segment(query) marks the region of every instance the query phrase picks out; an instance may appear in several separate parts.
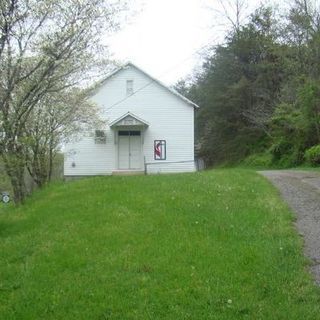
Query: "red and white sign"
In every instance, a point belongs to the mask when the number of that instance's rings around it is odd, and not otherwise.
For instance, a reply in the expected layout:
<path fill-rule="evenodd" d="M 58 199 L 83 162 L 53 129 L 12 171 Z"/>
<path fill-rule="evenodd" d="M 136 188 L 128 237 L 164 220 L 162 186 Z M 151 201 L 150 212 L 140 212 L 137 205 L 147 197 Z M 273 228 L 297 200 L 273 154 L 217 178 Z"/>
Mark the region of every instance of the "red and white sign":
<path fill-rule="evenodd" d="M 164 140 L 155 140 L 154 143 L 154 159 L 157 160 L 166 160 L 166 141 Z"/>

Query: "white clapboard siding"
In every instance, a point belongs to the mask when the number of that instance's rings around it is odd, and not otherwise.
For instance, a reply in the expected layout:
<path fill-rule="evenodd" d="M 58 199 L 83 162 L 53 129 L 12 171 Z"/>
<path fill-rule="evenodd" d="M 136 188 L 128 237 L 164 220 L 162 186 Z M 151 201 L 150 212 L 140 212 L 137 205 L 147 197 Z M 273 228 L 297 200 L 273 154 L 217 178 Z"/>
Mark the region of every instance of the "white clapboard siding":
<path fill-rule="evenodd" d="M 142 170 L 144 160 L 151 165 L 147 165 L 148 173 L 175 172 L 186 172 L 195 170 L 194 161 L 194 106 L 174 94 L 130 63 L 127 67 L 117 72 L 98 87 L 91 100 L 101 107 L 104 118 L 110 123 L 129 112 L 142 119 L 149 124 L 143 135 L 142 156 Z M 65 176 L 90 175 L 103 175 L 110 174 L 118 169 L 118 147 L 115 143 L 114 130 L 106 125 L 107 139 L 106 144 L 95 144 L 94 135 L 86 133 L 84 138 L 79 141 L 67 144 L 65 150 Z M 166 160 L 154 161 L 154 140 L 166 140 Z M 133 80 L 133 90 L 138 92 L 126 98 L 126 80 Z"/>
<path fill-rule="evenodd" d="M 106 144 L 96 144 L 93 133 L 88 138 L 88 134 L 84 138 L 77 142 L 67 144 L 65 150 L 65 154 L 64 173 L 66 176 L 99 175 L 111 174 L 115 165 L 115 156 L 114 158 L 115 150 L 114 139 L 112 130 L 107 130 L 107 135 Z M 74 161 L 75 167 L 71 166 Z"/>

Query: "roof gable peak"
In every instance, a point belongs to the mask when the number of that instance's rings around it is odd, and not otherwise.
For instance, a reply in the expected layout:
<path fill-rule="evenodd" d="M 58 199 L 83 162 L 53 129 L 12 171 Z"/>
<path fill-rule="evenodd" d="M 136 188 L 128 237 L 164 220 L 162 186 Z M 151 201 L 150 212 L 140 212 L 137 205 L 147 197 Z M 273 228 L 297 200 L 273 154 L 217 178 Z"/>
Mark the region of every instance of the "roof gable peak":
<path fill-rule="evenodd" d="M 167 90 L 168 91 L 182 100 L 189 105 L 193 106 L 195 108 L 199 108 L 199 106 L 187 98 L 182 95 L 172 88 L 169 87 L 157 79 L 152 76 L 142 69 L 133 63 L 132 62 L 128 62 L 116 69 L 112 72 L 104 79 L 103 79 L 98 87 L 99 87 L 109 80 L 112 77 L 119 72 L 126 69 L 130 67 L 132 67 L 144 74 L 146 77 L 150 78 L 150 82 L 148 83 L 143 87 L 144 88 L 152 84 L 152 83 L 156 83 Z M 142 89 L 142 88 L 139 88 L 132 94 L 134 94 Z"/>

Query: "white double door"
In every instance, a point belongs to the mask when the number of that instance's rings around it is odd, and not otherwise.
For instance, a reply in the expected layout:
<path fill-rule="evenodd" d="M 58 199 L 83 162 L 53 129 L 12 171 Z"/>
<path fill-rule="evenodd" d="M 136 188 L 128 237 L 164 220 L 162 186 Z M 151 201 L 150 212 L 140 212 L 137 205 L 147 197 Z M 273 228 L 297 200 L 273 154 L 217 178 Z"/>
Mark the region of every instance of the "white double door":
<path fill-rule="evenodd" d="M 141 169 L 142 150 L 141 141 L 141 131 L 118 131 L 118 157 L 119 169 Z"/>

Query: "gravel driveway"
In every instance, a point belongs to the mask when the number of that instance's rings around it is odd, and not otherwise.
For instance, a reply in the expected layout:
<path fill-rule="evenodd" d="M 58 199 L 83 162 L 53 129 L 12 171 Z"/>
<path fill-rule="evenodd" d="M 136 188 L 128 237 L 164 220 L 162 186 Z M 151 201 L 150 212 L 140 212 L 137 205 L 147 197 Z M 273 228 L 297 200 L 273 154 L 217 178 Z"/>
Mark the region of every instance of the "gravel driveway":
<path fill-rule="evenodd" d="M 304 237 L 305 245 L 305 253 L 313 262 L 311 269 L 315 276 L 315 279 L 318 285 L 320 285 L 320 173 L 304 171 L 278 170 L 273 171 L 260 171 L 259 173 L 266 177 L 279 189 L 282 196 L 296 214 L 297 219 L 296 223 L 299 233 Z"/>

